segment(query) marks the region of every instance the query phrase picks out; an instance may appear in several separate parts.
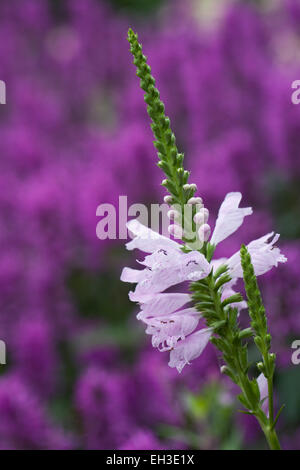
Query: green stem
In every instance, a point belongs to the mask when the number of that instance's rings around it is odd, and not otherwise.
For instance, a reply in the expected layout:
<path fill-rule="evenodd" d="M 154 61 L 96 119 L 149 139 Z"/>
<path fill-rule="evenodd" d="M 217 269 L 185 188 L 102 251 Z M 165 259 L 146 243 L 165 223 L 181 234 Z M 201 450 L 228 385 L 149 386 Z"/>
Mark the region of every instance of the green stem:
<path fill-rule="evenodd" d="M 275 429 L 269 425 L 265 426 L 260 420 L 258 417 L 258 419 L 259 423 L 263 432 L 264 432 L 265 436 L 271 450 L 281 450 L 281 447 L 278 439 L 277 434 Z"/>
<path fill-rule="evenodd" d="M 281 450 L 281 448 L 277 434 L 274 428 L 273 415 L 273 383 L 272 379 L 268 379 L 268 383 L 269 397 L 268 395 L 269 403 L 269 416 L 268 420 L 261 408 L 260 408 L 253 412 L 256 417 L 263 432 L 266 438 L 268 444 L 271 450 Z M 247 390 L 244 385 L 248 383 L 247 382 L 248 378 L 243 375 L 245 374 L 239 374 L 241 384 L 240 386 L 245 396 L 247 396 Z"/>
<path fill-rule="evenodd" d="M 226 323 L 215 331 L 217 337 L 213 336 L 214 344 L 223 352 L 225 361 L 230 371 L 229 375 L 242 391 L 241 400 L 244 406 L 248 409 L 250 413 L 256 417 L 265 436 L 268 444 L 271 450 L 279 450 L 280 446 L 274 426 L 273 377 L 272 369 L 267 351 L 264 354 L 264 360 L 266 367 L 270 374 L 268 380 L 269 418 L 264 412 L 261 407 L 260 399 L 257 395 L 253 381 L 249 379 L 247 372 L 248 368 L 245 363 L 245 358 L 243 353 L 244 347 L 241 338 L 238 336 L 241 331 L 238 324 L 237 319 L 230 321 L 230 314 L 224 310 L 220 296 L 220 291 L 215 289 L 215 286 L 218 281 L 211 272 L 209 276 L 204 280 L 195 283 L 191 286 L 196 307 L 203 315 L 206 320 L 208 326 L 219 323 L 223 320 Z M 215 314 L 213 319 L 211 315 L 212 308 Z M 205 312 L 205 306 L 211 310 Z M 206 302 L 200 300 L 205 296 Z"/>
<path fill-rule="evenodd" d="M 281 448 L 278 437 L 276 431 L 274 427 L 273 416 L 273 380 L 269 378 L 268 383 L 268 389 L 269 411 L 269 417 L 267 420 L 265 413 L 260 409 L 254 413 L 257 419 L 264 434 L 271 451 L 272 450 L 281 450 Z"/>

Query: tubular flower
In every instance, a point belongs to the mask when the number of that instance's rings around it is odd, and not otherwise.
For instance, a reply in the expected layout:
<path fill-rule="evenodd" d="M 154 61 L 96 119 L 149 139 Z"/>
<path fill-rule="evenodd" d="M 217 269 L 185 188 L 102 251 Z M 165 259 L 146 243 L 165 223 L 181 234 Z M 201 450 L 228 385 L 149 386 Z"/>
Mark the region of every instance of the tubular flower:
<path fill-rule="evenodd" d="M 242 224 L 245 216 L 253 214 L 252 208 L 238 208 L 242 197 L 241 193 L 237 192 L 232 192 L 227 194 L 223 202 L 220 207 L 214 231 L 209 243 L 215 246 L 222 241 L 235 232 Z M 272 232 L 258 239 L 251 242 L 246 246 L 251 256 L 254 269 L 255 275 L 262 275 L 274 267 L 277 267 L 278 263 L 284 263 L 288 259 L 281 253 L 279 248 L 274 246 L 278 240 L 280 235 Z M 243 273 L 240 258 L 240 252 L 237 252 L 228 259 L 216 260 L 212 263 L 222 264 L 226 264 L 229 270 L 230 277 L 235 281 L 239 278 L 243 278 Z M 268 240 L 274 235 L 271 241 Z"/>
<path fill-rule="evenodd" d="M 201 280 L 213 273 L 223 264 L 228 268 L 228 281 L 222 287 L 222 301 L 236 294 L 233 288 L 238 278 L 243 276 L 239 253 L 234 254 L 230 259 L 225 258 L 208 261 L 200 251 L 194 251 L 184 252 L 182 244 L 161 235 L 144 226 L 137 220 L 132 220 L 127 225 L 128 230 L 133 234 L 134 238 L 126 244 L 128 250 L 138 249 L 144 252 L 148 253 L 143 261 L 138 261 L 144 268 L 139 270 L 126 267 L 122 271 L 121 280 L 125 282 L 136 283 L 136 288 L 128 294 L 131 301 L 139 302 L 140 308 L 137 318 L 146 324 L 146 333 L 152 336 L 152 345 L 162 351 L 170 351 L 169 367 L 176 367 L 180 373 L 186 364 L 200 355 L 207 344 L 212 334 L 212 328 L 203 328 L 198 326 L 202 313 L 189 305 L 191 301 L 190 292 L 167 292 L 170 288 L 188 281 L 192 282 Z M 227 194 L 220 208 L 215 227 L 209 243 L 214 246 L 235 232 L 242 224 L 245 216 L 252 214 L 252 208 L 238 208 L 242 195 L 236 192 Z M 272 234 L 269 234 L 259 239 L 251 242 L 248 247 L 253 260 L 253 264 L 256 275 L 262 274 L 286 259 L 274 245 L 280 235 L 275 235 L 271 242 L 267 243 Z M 206 223 L 209 215 L 208 210 L 202 208 L 195 217 Z M 238 301 L 230 305 L 239 311 L 247 307 L 247 303 L 243 301 Z"/>
<path fill-rule="evenodd" d="M 185 281 L 195 281 L 207 277 L 211 271 L 211 267 L 203 254 L 196 251 L 185 253 L 181 250 L 181 245 L 152 231 L 141 224 L 136 219 L 127 224 L 128 228 L 136 237 L 126 245 L 128 249 L 138 248 L 149 253 L 141 263 L 144 267 L 143 271 L 128 268 L 124 268 L 121 277 L 121 281 L 137 283 L 135 291 L 129 293 L 130 300 L 139 302 L 141 310 L 136 317 L 147 325 L 146 333 L 152 335 L 152 345 L 162 351 L 171 351 L 169 365 L 181 371 L 184 366 L 200 354 L 208 342 L 212 331 L 206 328 L 195 331 L 202 315 L 195 308 L 182 308 L 191 301 L 189 293 L 167 293 L 163 291 Z"/>

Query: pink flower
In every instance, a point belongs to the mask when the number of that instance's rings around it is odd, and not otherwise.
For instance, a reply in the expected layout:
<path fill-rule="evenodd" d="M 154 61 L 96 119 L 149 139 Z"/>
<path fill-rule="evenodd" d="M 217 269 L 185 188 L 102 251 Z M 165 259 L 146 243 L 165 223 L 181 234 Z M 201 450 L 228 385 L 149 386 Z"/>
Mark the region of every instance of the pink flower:
<path fill-rule="evenodd" d="M 190 363 L 190 361 L 200 356 L 200 355 L 208 343 L 211 336 L 212 332 L 210 328 L 208 328 L 199 330 L 184 340 L 178 343 L 177 347 L 172 350 L 171 349 L 169 365 L 171 367 L 176 367 L 179 372 L 181 372 L 184 366 Z"/>
<path fill-rule="evenodd" d="M 223 301 L 235 294 L 233 287 L 239 277 L 243 276 L 239 251 L 229 259 L 223 258 L 208 262 L 203 254 L 198 251 L 190 251 L 186 253 L 182 251 L 183 245 L 176 242 L 155 232 L 141 224 L 138 220 L 132 220 L 126 226 L 135 237 L 125 246 L 130 250 L 137 248 L 149 254 L 139 263 L 145 268 L 138 270 L 125 267 L 120 277 L 123 282 L 137 283 L 135 290 L 129 293 L 130 299 L 139 303 L 141 309 L 136 318 L 147 324 L 146 333 L 152 336 L 152 345 L 162 351 L 170 351 L 169 367 L 176 367 L 180 373 L 184 366 L 200 355 L 208 342 L 213 330 L 209 328 L 198 329 L 201 313 L 187 305 L 191 300 L 190 293 L 174 293 L 166 292 L 169 288 L 187 281 L 195 281 L 203 279 L 222 265 L 227 265 L 231 280 L 221 287 L 221 300 Z M 240 208 L 239 204 L 242 197 L 241 193 L 235 192 L 227 194 L 220 208 L 214 231 L 210 241 L 211 245 L 216 245 L 232 234 L 242 225 L 244 217 L 252 214 L 252 208 Z M 248 246 L 256 275 L 265 273 L 280 262 L 285 262 L 286 258 L 275 245 L 280 235 L 276 235 L 268 242 L 273 233 L 252 242 Z M 231 305 L 240 311 L 247 307 L 247 303 L 243 301 Z M 209 217 L 206 211 L 205 218 Z M 206 226 L 202 225 L 200 229 Z"/>
<path fill-rule="evenodd" d="M 265 273 L 275 266 L 277 267 L 278 263 L 283 263 L 287 261 L 287 258 L 281 253 L 279 248 L 274 246 L 280 235 L 273 232 L 249 243 L 247 247 L 250 254 L 255 273 L 257 276 Z M 228 266 L 232 277 L 240 278 L 243 277 L 243 273 L 241 265 L 239 252 L 238 252 L 228 259 L 226 263 Z M 267 241 L 272 237 L 273 237 L 271 241 Z"/>
<path fill-rule="evenodd" d="M 171 351 L 169 367 L 176 367 L 179 372 L 191 360 L 199 356 L 208 342 L 211 332 L 208 328 L 196 331 L 201 315 L 196 309 L 190 308 L 181 309 L 191 301 L 189 294 L 181 293 L 164 293 L 168 288 L 186 281 L 194 281 L 207 277 L 211 270 L 211 266 L 203 255 L 195 250 L 185 254 L 181 249 L 181 245 L 154 232 L 141 224 L 136 219 L 127 224 L 128 229 L 137 237 L 127 244 L 128 249 L 138 248 L 150 253 L 141 263 L 144 267 L 141 271 L 128 268 L 124 268 L 121 277 L 121 281 L 137 283 L 135 290 L 129 294 L 130 299 L 140 303 L 141 310 L 136 317 L 147 325 L 146 333 L 152 335 L 152 345 L 162 351 Z"/>
<path fill-rule="evenodd" d="M 183 339 L 195 330 L 199 322 L 199 314 L 200 313 L 191 308 L 187 308 L 165 316 L 145 318 L 144 321 L 147 325 L 146 333 L 152 336 L 152 343 L 153 347 L 157 347 L 160 351 L 165 351 L 175 347 L 178 341 Z"/>
<path fill-rule="evenodd" d="M 252 208 L 239 208 L 239 204 L 242 198 L 241 192 L 231 192 L 226 195 L 224 200 L 220 207 L 214 231 L 211 238 L 210 243 L 216 245 L 225 239 L 236 231 L 242 224 L 245 216 L 251 215 L 253 212 Z"/>
<path fill-rule="evenodd" d="M 210 240 L 211 244 L 216 245 L 235 232 L 242 224 L 245 216 L 253 214 L 252 208 L 238 208 L 242 197 L 241 193 L 237 192 L 233 192 L 227 194 L 223 202 L 220 207 L 214 231 Z M 275 234 L 273 232 L 253 241 L 247 245 L 252 261 L 254 269 L 256 275 L 260 275 L 265 273 L 280 262 L 287 262 L 286 257 L 281 253 L 279 248 L 273 246 L 279 240 L 279 234 L 276 234 L 270 242 L 267 241 Z M 243 277 L 243 273 L 240 260 L 240 253 L 238 252 L 226 260 L 225 258 L 221 261 L 228 266 L 231 277 L 234 279 Z"/>

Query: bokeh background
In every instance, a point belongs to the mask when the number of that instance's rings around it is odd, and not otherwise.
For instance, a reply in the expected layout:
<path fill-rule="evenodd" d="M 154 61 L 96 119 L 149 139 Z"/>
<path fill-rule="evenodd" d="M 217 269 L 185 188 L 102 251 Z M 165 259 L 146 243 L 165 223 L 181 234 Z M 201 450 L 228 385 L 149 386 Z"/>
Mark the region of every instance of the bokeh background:
<path fill-rule="evenodd" d="M 119 282 L 121 267 L 132 264 L 135 257 L 124 249 L 124 241 L 100 241 L 96 236 L 96 207 L 103 202 L 117 203 L 119 195 L 128 195 L 128 202 L 160 202 L 163 193 L 146 110 L 126 41 L 127 28 L 132 25 L 139 33 L 177 137 L 180 150 L 185 151 L 186 165 L 213 215 L 227 191 L 242 191 L 245 205 L 253 205 L 255 212 L 239 231 L 217 249 L 220 255 L 230 255 L 245 243 L 274 229 L 281 234 L 280 246 L 289 262 L 260 279 L 278 361 L 275 383 L 277 403 L 286 403 L 278 428 L 284 449 L 300 449 L 300 366 L 291 364 L 292 341 L 300 338 L 299 252 L 300 220 L 300 106 L 291 104 L 291 82 L 300 78 L 300 4 L 298 0 L 260 1 L 181 0 L 0 0 L 0 77 L 7 84 L 7 105 L 0 105 L 0 336 L 7 344 L 7 364 L 0 367 L 0 449 L 229 449 L 266 448 L 254 418 L 237 412 L 236 391 L 219 373 L 220 359 L 211 346 L 180 375 L 167 367 L 168 355 L 152 350 L 149 338 L 135 319 L 136 309 L 127 298 L 128 286 Z"/>

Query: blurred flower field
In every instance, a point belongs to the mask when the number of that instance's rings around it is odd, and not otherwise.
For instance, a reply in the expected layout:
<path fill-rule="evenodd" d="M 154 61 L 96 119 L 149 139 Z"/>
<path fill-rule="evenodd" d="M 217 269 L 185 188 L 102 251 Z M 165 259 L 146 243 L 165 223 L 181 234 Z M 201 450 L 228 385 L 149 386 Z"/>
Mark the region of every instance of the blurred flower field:
<path fill-rule="evenodd" d="M 229 190 L 243 192 L 243 204 L 256 209 L 239 232 L 216 249 L 219 256 L 237 251 L 242 243 L 274 229 L 281 234 L 280 246 L 289 261 L 260 279 L 279 366 L 274 382 L 278 402 L 286 404 L 280 420 L 279 431 L 284 449 L 300 449 L 300 366 L 292 365 L 292 342 L 300 337 L 300 251 L 300 107 L 291 103 L 291 83 L 300 77 L 300 3 L 296 0 L 262 1 L 138 0 L 3 0 L 0 5 L 0 77 L 7 85 L 7 104 L 0 107 L 0 136 L 2 155 L 0 162 L 0 337 L 7 344 L 7 365 L 0 365 L 0 449 L 252 449 L 265 447 L 254 418 L 237 412 L 236 391 L 219 372 L 220 361 L 212 346 L 180 374 L 167 367 L 168 358 L 154 350 L 135 318 L 137 312 L 128 299 L 128 287 L 120 282 L 120 272 L 133 258 L 124 248 L 124 241 L 99 240 L 96 235 L 96 207 L 102 203 L 118 204 L 119 195 L 128 195 L 128 203 L 160 203 L 164 194 L 145 105 L 131 61 L 126 36 L 129 25 L 138 30 L 177 137 L 179 148 L 185 152 L 186 164 L 215 217 L 221 201 Z"/>

